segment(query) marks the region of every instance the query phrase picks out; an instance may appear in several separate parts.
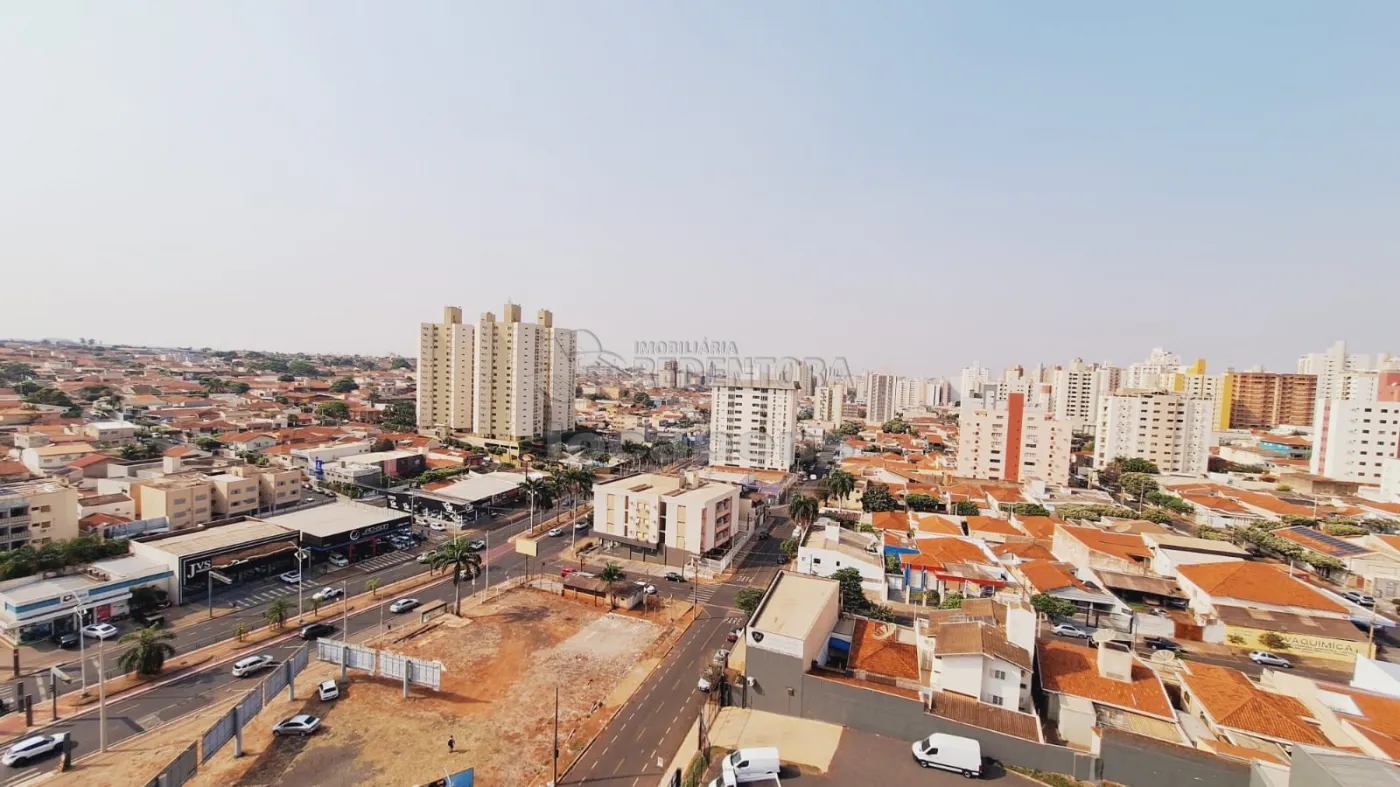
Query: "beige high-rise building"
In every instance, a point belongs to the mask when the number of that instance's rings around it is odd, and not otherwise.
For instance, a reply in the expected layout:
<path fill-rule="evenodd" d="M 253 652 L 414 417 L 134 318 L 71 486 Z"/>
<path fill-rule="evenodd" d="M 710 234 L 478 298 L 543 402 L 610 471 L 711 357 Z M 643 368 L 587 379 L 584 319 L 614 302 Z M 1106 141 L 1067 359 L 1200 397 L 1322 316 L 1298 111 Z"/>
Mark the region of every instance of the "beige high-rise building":
<path fill-rule="evenodd" d="M 1123 390 L 1116 395 L 1103 397 L 1095 435 L 1094 468 L 1101 469 L 1117 457 L 1149 459 L 1164 473 L 1205 474 L 1208 468 L 1209 450 L 1214 441 L 1214 403 L 1211 399 L 1192 398 L 1177 392 Z"/>
<path fill-rule="evenodd" d="M 1073 427 L 1068 421 L 1054 419 L 1046 410 L 1026 407 L 1026 395 L 1012 392 L 1006 402 L 998 402 L 996 407 L 962 411 L 956 458 L 956 474 L 960 477 L 1024 482 L 1037 480 L 1055 484 L 1067 484 L 1070 476 Z"/>
<path fill-rule="evenodd" d="M 867 413 L 866 422 L 870 424 L 879 425 L 895 417 L 898 412 L 896 397 L 896 376 L 878 373 L 869 373 L 866 378 L 866 393 Z"/>
<path fill-rule="evenodd" d="M 506 304 L 500 321 L 491 313 L 484 313 L 475 327 L 461 324 L 461 309 L 447 306 L 442 323 L 421 325 L 418 388 L 418 420 L 420 428 L 470 432 L 485 437 L 513 440 L 531 438 L 571 428 L 574 422 L 574 391 L 576 372 L 576 338 L 574 330 L 554 328 L 551 311 L 539 310 L 536 323 L 522 323 L 520 305 Z"/>
<path fill-rule="evenodd" d="M 842 406 L 846 397 L 846 387 L 842 384 L 836 384 L 817 387 L 814 399 L 814 408 L 813 419 L 827 428 L 833 428 L 840 425 L 843 419 Z"/>

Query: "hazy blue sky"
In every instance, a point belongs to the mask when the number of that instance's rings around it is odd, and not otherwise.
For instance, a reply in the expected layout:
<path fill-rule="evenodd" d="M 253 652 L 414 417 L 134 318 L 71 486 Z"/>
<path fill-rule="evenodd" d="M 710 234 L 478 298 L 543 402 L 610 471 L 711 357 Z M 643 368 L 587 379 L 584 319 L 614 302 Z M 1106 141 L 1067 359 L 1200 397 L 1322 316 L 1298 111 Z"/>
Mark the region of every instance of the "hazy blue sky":
<path fill-rule="evenodd" d="M 366 352 L 413 351 L 417 324 L 455 303 L 472 316 L 512 298 L 532 312 L 552 307 L 561 326 L 591 329 L 608 348 L 630 356 L 635 340 L 733 340 L 743 353 L 846 356 L 854 366 L 949 374 L 976 358 L 991 366 L 1084 358 L 1134 362 L 1158 344 L 1223 365 L 1290 368 L 1296 355 L 1346 338 L 1357 352 L 1400 351 L 1400 3 L 891 2 L 221 3 L 203 2 L 9 2 L 0 7 L 0 336 L 93 336 L 106 341 Z"/>

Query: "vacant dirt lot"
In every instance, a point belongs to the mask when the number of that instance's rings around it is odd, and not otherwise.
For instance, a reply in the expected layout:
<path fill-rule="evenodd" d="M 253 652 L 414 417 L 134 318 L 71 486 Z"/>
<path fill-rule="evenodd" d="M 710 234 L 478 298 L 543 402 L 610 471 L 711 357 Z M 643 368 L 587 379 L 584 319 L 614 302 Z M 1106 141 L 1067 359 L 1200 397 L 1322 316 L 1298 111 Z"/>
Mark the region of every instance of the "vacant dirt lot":
<path fill-rule="evenodd" d="M 472 766 L 483 785 L 525 785 L 548 778 L 556 685 L 559 690 L 561 761 L 581 748 L 605 714 L 598 712 L 620 702 L 626 686 L 638 680 L 663 629 L 651 622 L 531 590 L 510 592 L 497 601 L 468 611 L 466 619 L 438 618 L 436 627 L 406 641 L 384 640 L 377 647 L 444 663 L 446 670 L 441 694 L 416 687 L 406 701 L 398 683 L 352 672 L 342 700 L 331 704 L 307 699 L 317 681 L 338 676 L 339 667 L 314 663 L 298 680 L 299 701 L 287 702 L 285 693 L 245 729 L 245 757 L 235 761 L 226 749 L 203 767 L 193 784 L 222 787 L 266 785 L 297 787 L 379 784 L 401 786 L 423 783 Z M 273 739 L 269 729 L 277 721 L 300 711 L 324 717 L 324 730 L 309 739 Z M 455 736 L 456 754 L 447 752 L 448 735 Z"/>

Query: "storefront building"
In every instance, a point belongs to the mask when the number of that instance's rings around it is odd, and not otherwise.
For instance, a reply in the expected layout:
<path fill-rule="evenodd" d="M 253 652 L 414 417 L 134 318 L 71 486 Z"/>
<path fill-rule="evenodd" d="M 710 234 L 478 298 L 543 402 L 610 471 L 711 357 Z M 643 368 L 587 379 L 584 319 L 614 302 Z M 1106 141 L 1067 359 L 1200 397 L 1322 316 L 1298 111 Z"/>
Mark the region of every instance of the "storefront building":
<path fill-rule="evenodd" d="M 333 552 L 341 553 L 351 561 L 386 551 L 385 539 L 394 534 L 410 534 L 413 518 L 406 512 L 343 500 L 335 503 L 311 508 L 266 519 L 266 523 L 299 533 L 301 545 L 309 551 L 309 560 L 314 563 L 324 560 Z"/>
<path fill-rule="evenodd" d="M 173 574 L 165 565 L 138 557 L 129 556 L 90 564 L 80 572 L 47 579 L 35 576 L 0 582 L 0 636 L 13 645 L 33 642 L 71 631 L 90 623 L 121 619 L 130 615 L 129 602 L 134 588 L 148 585 L 169 591 Z"/>
<path fill-rule="evenodd" d="M 165 566 L 172 574 L 171 600 L 178 604 L 204 599 L 209 587 L 211 569 L 233 580 L 236 585 L 297 568 L 298 533 L 267 521 L 249 518 L 240 518 L 228 522 L 204 526 L 191 530 L 153 536 L 130 542 L 132 554 Z"/>

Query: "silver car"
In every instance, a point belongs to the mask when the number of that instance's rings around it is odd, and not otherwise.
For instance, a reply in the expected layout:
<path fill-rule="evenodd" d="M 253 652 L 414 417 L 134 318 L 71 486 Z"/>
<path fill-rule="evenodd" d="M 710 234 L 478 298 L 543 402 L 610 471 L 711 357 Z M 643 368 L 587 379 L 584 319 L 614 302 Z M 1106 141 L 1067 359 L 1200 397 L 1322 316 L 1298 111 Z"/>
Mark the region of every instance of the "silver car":
<path fill-rule="evenodd" d="M 1292 667 L 1291 662 L 1287 659 L 1267 651 L 1260 651 L 1256 650 L 1251 652 L 1249 655 L 1250 660 L 1257 664 L 1264 666 L 1278 667 L 1287 669 Z"/>
<path fill-rule="evenodd" d="M 295 735 L 309 736 L 314 733 L 321 726 L 321 719 L 308 714 L 298 714 L 280 722 L 272 728 L 274 736 Z"/>

